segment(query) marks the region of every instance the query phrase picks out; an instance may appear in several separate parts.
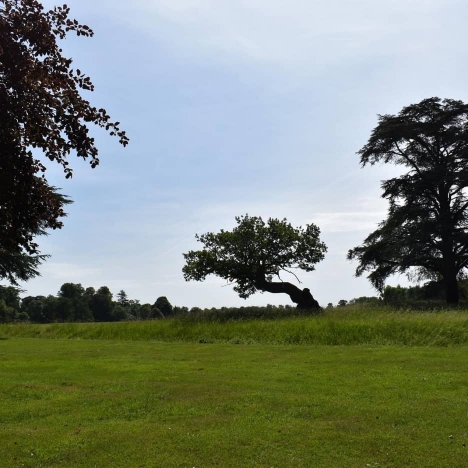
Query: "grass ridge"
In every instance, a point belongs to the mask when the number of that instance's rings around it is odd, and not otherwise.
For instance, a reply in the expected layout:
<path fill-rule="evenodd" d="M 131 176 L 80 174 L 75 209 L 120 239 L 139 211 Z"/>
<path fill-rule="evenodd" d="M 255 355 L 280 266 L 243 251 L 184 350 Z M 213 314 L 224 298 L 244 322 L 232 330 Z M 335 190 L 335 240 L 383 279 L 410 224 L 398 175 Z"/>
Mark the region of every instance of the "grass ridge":
<path fill-rule="evenodd" d="M 22 337 L 27 338 L 107 340 L 184 342 L 195 343 L 271 344 L 286 345 L 387 345 L 422 346 L 459 346 L 468 344 L 468 311 L 419 312 L 399 311 L 392 309 L 346 308 L 342 310 L 335 309 L 320 316 L 308 316 L 273 319 L 245 319 L 239 320 L 199 319 L 192 317 L 139 322 L 97 323 L 10 324 L 0 325 L 0 338 Z"/>

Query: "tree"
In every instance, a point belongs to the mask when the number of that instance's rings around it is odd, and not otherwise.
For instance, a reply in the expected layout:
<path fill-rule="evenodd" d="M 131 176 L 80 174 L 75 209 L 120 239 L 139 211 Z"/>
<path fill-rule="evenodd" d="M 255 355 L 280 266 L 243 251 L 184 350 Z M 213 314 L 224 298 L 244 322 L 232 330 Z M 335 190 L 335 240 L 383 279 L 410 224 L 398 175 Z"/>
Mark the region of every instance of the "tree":
<path fill-rule="evenodd" d="M 379 224 L 378 228 L 365 239 L 363 244 L 348 252 L 348 259 L 357 259 L 359 264 L 356 270 L 357 277 L 369 271 L 368 277 L 375 288 L 382 292 L 387 278 L 394 273 L 407 273 L 410 279 L 444 280 L 446 303 L 457 304 L 459 299 L 458 282 L 468 265 L 468 195 L 468 105 L 457 100 L 430 98 L 402 109 L 398 115 L 379 115 L 379 123 L 372 133 L 368 142 L 359 152 L 362 166 L 380 162 L 401 165 L 409 170 L 403 175 L 382 182 L 383 195 L 389 202 L 387 218 Z"/>
<path fill-rule="evenodd" d="M 18 312 L 20 308 L 20 298 L 19 294 L 24 291 L 16 287 L 10 286 L 6 286 L 0 285 L 0 299 L 3 299 L 7 307 L 11 307 Z"/>
<path fill-rule="evenodd" d="M 348 303 L 350 305 L 357 305 L 372 306 L 374 307 L 382 304 L 382 299 L 378 297 L 372 296 L 370 297 L 366 296 L 362 296 L 360 297 L 351 299 Z"/>
<path fill-rule="evenodd" d="M 74 313 L 73 322 L 90 322 L 94 321 L 94 317 L 88 303 L 83 297 L 78 300 L 73 301 L 74 307 Z"/>
<path fill-rule="evenodd" d="M 320 307 L 308 288 L 301 289 L 291 283 L 282 281 L 280 276 L 281 272 L 293 273 L 291 269 L 301 269 L 311 273 L 315 268 L 315 264 L 322 260 L 326 251 L 326 245 L 319 240 L 320 229 L 311 223 L 304 228 L 295 228 L 285 219 L 281 220 L 270 218 L 266 224 L 260 217 L 244 215 L 236 218 L 237 226 L 231 231 L 222 230 L 218 233 L 206 233 L 195 238 L 205 246 L 202 250 L 189 252 L 183 255 L 187 264 L 182 268 L 185 280 L 204 281 L 209 274 L 217 275 L 234 285 L 234 290 L 244 299 L 257 292 L 287 293 L 298 308 L 316 309 Z M 275 276 L 281 281 L 272 281 Z"/>
<path fill-rule="evenodd" d="M 43 323 L 47 321 L 46 317 L 44 313 L 44 297 L 40 296 L 38 297 L 28 296 L 23 299 L 21 305 L 21 311 L 27 314 L 32 322 Z"/>
<path fill-rule="evenodd" d="M 114 306 L 113 311 L 113 319 L 116 321 L 124 321 L 128 319 L 128 308 L 120 303 L 118 303 Z"/>
<path fill-rule="evenodd" d="M 96 292 L 94 287 L 89 287 L 85 289 L 85 291 L 84 296 L 88 299 L 93 296 Z"/>
<path fill-rule="evenodd" d="M 45 176 L 46 167 L 36 154 L 41 151 L 46 158 L 62 165 L 67 179 L 73 175 L 67 157 L 73 150 L 81 158 L 89 160 L 93 168 L 99 164 L 98 152 L 93 139 L 89 134 L 89 125 L 94 124 L 117 136 L 124 147 L 128 144 L 128 137 L 119 127 L 119 122 L 112 122 L 104 109 L 98 109 L 81 97 L 80 90 L 93 91 L 94 87 L 90 79 L 78 69 L 72 68 L 72 60 L 63 56 L 57 40 L 64 40 L 68 32 L 74 32 L 79 36 L 91 37 L 94 33 L 89 27 L 69 18 L 69 9 L 66 5 L 46 11 L 37 0 L 0 0 L 0 227 L 0 278 L 5 278 L 12 282 L 16 279 L 26 280 L 38 274 L 36 268 L 46 256 L 41 256 L 34 238 L 46 229 L 62 228 L 63 207 L 66 199 L 47 183 Z"/>
<path fill-rule="evenodd" d="M 12 307 L 8 306 L 2 298 L 0 298 L 0 323 L 4 323 L 13 321 L 15 317 L 15 311 Z"/>
<path fill-rule="evenodd" d="M 61 287 L 58 293 L 59 298 L 60 297 L 65 297 L 74 300 L 80 299 L 84 296 L 85 290 L 81 283 L 74 284 L 76 283 L 64 283 Z"/>
<path fill-rule="evenodd" d="M 86 322 L 93 321 L 94 319 L 92 312 L 89 306 L 89 299 L 83 286 L 79 283 L 64 283 L 61 287 L 58 293 L 59 299 L 68 299 L 66 300 L 58 300 L 58 306 L 61 311 L 59 314 L 63 321 Z"/>
<path fill-rule="evenodd" d="M 114 321 L 113 309 L 112 294 L 107 286 L 103 286 L 98 289 L 97 293 L 92 296 L 89 301 L 89 307 L 93 314 L 95 321 L 101 322 Z"/>
<path fill-rule="evenodd" d="M 174 314 L 173 313 L 173 307 L 166 297 L 164 296 L 160 296 L 162 297 L 157 298 L 156 302 L 154 303 L 153 308 L 158 310 L 153 312 L 153 317 L 158 317 L 158 315 L 162 313 L 163 317 L 169 317 Z"/>
<path fill-rule="evenodd" d="M 0 322 L 7 322 L 15 320 L 20 311 L 20 298 L 19 296 L 20 292 L 25 292 L 18 288 L 11 286 L 4 286 L 0 285 Z"/>
<path fill-rule="evenodd" d="M 75 304 L 73 300 L 67 297 L 62 296 L 56 300 L 54 305 L 56 306 L 55 311 L 56 315 L 56 319 L 60 322 L 67 323 L 73 322 L 75 317 Z"/>
<path fill-rule="evenodd" d="M 64 315 L 60 308 L 61 307 L 60 298 L 50 295 L 46 297 L 42 296 L 31 297 L 31 296 L 25 297 L 22 302 L 21 310 L 27 314 L 32 322 L 43 323 L 49 323 L 61 320 Z"/>
<path fill-rule="evenodd" d="M 8 171 L 4 171 L 4 158 L 0 163 L 0 186 L 4 189 L 0 191 L 0 221 L 3 225 L 0 229 L 0 279 L 6 279 L 12 284 L 17 285 L 19 281 L 26 281 L 38 275 L 38 267 L 48 256 L 40 253 L 37 245 L 33 239 L 40 235 L 47 235 L 46 229 L 56 229 L 62 227 L 62 222 L 55 218 L 49 218 L 51 204 L 53 209 L 57 209 L 57 217 L 65 217 L 64 206 L 73 202 L 68 197 L 59 193 L 57 188 L 48 186 L 44 180 L 38 177 L 34 177 L 34 187 L 44 187 L 45 193 L 39 191 L 37 194 L 30 193 L 23 193 L 24 185 L 19 188 L 12 186 L 13 179 Z M 23 232 L 19 235 L 24 238 L 24 242 L 17 240 L 18 230 Z M 30 208 L 26 211 L 22 208 L 26 205 Z M 31 218 L 33 211 L 35 217 Z"/>
<path fill-rule="evenodd" d="M 113 295 L 109 288 L 106 286 L 101 286 L 97 291 L 96 295 L 97 294 L 100 294 L 108 297 L 112 300 Z"/>
<path fill-rule="evenodd" d="M 129 301 L 127 293 L 123 290 L 122 290 L 117 293 L 117 300 L 121 305 L 125 306 L 129 304 Z"/>

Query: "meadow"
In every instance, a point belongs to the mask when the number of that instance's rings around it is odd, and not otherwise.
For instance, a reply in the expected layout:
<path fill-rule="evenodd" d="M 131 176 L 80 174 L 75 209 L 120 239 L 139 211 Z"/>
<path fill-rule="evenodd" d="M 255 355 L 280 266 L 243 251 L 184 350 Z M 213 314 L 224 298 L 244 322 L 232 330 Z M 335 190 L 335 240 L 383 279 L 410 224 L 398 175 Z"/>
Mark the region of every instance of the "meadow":
<path fill-rule="evenodd" d="M 143 322 L 38 325 L 22 324 L 0 325 L 0 461 L 6 467 L 306 467 L 456 467 L 468 464 L 468 368 L 466 358 L 468 342 L 468 313 L 462 311 L 428 312 L 352 309 L 327 311 L 323 316 L 246 320 L 199 319 L 191 318 Z"/>

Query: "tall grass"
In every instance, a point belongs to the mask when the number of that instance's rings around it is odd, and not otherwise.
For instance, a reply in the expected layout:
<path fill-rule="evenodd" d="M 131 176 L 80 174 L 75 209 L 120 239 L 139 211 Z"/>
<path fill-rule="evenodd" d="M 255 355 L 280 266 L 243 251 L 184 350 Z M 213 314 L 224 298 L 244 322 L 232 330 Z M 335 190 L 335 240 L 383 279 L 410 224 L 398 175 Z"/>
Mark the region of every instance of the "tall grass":
<path fill-rule="evenodd" d="M 207 343 L 272 344 L 351 345 L 396 345 L 419 346 L 455 346 L 468 344 L 468 311 L 440 311 L 412 312 L 382 308 L 346 307 L 342 309 L 327 310 L 323 315 L 279 318 L 273 319 L 234 319 L 226 320 L 215 317 L 200 316 L 141 322 L 46 324 L 8 324 L 0 325 L 0 338 L 17 337 L 34 338 L 122 340 L 131 341 L 163 341 Z"/>

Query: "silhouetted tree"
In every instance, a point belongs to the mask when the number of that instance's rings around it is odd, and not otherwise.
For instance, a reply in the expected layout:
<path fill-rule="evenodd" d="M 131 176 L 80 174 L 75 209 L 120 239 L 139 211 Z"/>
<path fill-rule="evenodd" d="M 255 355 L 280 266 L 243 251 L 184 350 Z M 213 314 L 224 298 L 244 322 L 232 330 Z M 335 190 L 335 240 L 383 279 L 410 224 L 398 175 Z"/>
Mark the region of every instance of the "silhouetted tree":
<path fill-rule="evenodd" d="M 124 306 L 128 305 L 129 301 L 127 293 L 123 290 L 121 290 L 117 295 L 117 300 L 120 304 Z"/>
<path fill-rule="evenodd" d="M 47 194 L 39 193 L 35 195 L 28 193 L 22 193 L 23 185 L 18 190 L 11 186 L 14 180 L 10 176 L 9 171 L 5 169 L 5 160 L 2 155 L 0 159 L 0 222 L 4 223 L 0 226 L 0 279 L 6 279 L 12 284 L 16 285 L 18 281 L 26 281 L 38 275 L 38 266 L 49 256 L 40 253 L 37 245 L 33 239 L 38 236 L 47 234 L 47 229 L 61 227 L 61 223 L 55 217 L 53 221 L 44 218 L 43 209 L 50 213 L 50 204 L 57 208 L 60 217 L 67 216 L 63 210 L 64 206 L 72 202 L 69 198 L 59 193 L 55 187 L 49 187 L 43 179 L 35 177 L 34 184 L 38 187 L 46 187 Z M 21 230 L 24 237 L 29 243 L 28 247 L 18 243 L 15 233 Z M 26 213 L 22 208 L 23 204 L 29 206 Z M 3 177 L 8 177 L 8 181 L 2 182 Z M 35 218 L 31 218 L 33 211 Z"/>
<path fill-rule="evenodd" d="M 280 273 L 284 271 L 290 273 L 292 269 L 301 269 L 311 273 L 315 268 L 315 264 L 322 260 L 326 251 L 326 245 L 319 240 L 320 229 L 311 223 L 304 228 L 295 228 L 285 219 L 281 220 L 270 218 L 266 224 L 261 217 L 246 216 L 236 217 L 237 226 L 231 231 L 222 230 L 218 233 L 207 233 L 200 236 L 196 234 L 196 239 L 204 245 L 203 250 L 191 251 L 183 255 L 187 264 L 183 267 L 184 279 L 202 281 L 210 274 L 214 274 L 234 284 L 234 289 L 241 298 L 246 298 L 258 291 L 274 293 L 287 293 L 298 308 L 311 309 L 318 309 L 319 305 L 307 288 L 301 289 L 288 282 L 273 282 L 274 276 L 280 279 Z"/>
<path fill-rule="evenodd" d="M 382 293 L 387 278 L 394 273 L 408 273 L 410 278 L 443 280 L 447 303 L 456 304 L 459 299 L 457 279 L 461 278 L 468 265 L 468 195 L 468 105 L 456 100 L 431 98 L 405 108 L 397 115 L 379 115 L 379 123 L 373 131 L 367 144 L 359 151 L 361 164 L 392 163 L 409 169 L 404 175 L 387 180 L 382 183 L 383 197 L 389 200 L 388 217 L 365 239 L 363 244 L 349 251 L 348 259 L 358 259 L 357 276 L 369 271 L 368 279 Z"/>
<path fill-rule="evenodd" d="M 151 304 L 147 303 L 144 304 L 140 306 L 138 318 L 142 320 L 147 320 L 151 318 L 152 318 L 152 308 Z"/>
<path fill-rule="evenodd" d="M 7 306 L 7 305 L 4 300 L 0 298 L 0 323 L 5 323 L 10 322 L 14 320 L 16 314 L 14 309 L 11 307 Z"/>
<path fill-rule="evenodd" d="M 158 309 L 158 311 L 153 311 L 153 316 L 156 317 L 159 315 L 158 312 L 161 313 L 165 317 L 170 317 L 173 313 L 173 307 L 167 298 L 168 297 L 162 296 L 157 299 L 153 306 L 154 309 Z"/>
<path fill-rule="evenodd" d="M 101 322 L 112 321 L 114 320 L 113 311 L 113 307 L 112 294 L 107 286 L 104 286 L 99 288 L 97 292 L 91 298 L 89 302 L 89 306 L 93 314 L 95 320 Z"/>
<path fill-rule="evenodd" d="M 56 319 L 60 322 L 66 323 L 67 322 L 73 322 L 75 317 L 75 309 L 74 305 L 75 305 L 73 300 L 67 297 L 59 297 L 56 302 L 57 306 L 56 307 Z"/>
<path fill-rule="evenodd" d="M 19 294 L 23 291 L 17 287 L 9 286 L 4 286 L 0 285 L 0 299 L 4 300 L 6 306 L 11 307 L 18 312 L 20 309 L 20 302 L 21 300 Z"/>
<path fill-rule="evenodd" d="M 68 201 L 47 183 L 44 174 L 46 166 L 33 154 L 33 150 L 42 152 L 46 159 L 60 163 L 68 179 L 72 174 L 67 157 L 73 150 L 79 158 L 89 159 L 92 167 L 96 167 L 99 161 L 94 139 L 89 133 L 89 125 L 94 124 L 117 136 L 124 147 L 129 142 L 124 132 L 119 129 L 119 122 L 112 122 L 104 109 L 98 109 L 80 96 L 79 90 L 94 91 L 93 83 L 78 68 L 72 67 L 72 60 L 63 56 L 57 40 L 64 39 L 69 32 L 74 32 L 79 36 L 91 37 L 94 33 L 89 27 L 69 18 L 69 9 L 66 5 L 47 11 L 37 0 L 2 0 L 0 4 L 0 224 L 0 276 L 14 283 L 17 279 L 26 280 L 38 274 L 37 267 L 46 256 L 40 254 L 35 238 L 47 229 L 62 228 L 63 207 Z"/>
<path fill-rule="evenodd" d="M 80 283 L 74 284 L 76 283 L 64 283 L 61 287 L 58 293 L 59 298 L 60 297 L 65 297 L 71 299 L 81 299 L 85 293 L 85 289 L 83 287 Z"/>

